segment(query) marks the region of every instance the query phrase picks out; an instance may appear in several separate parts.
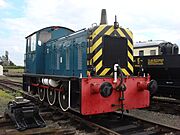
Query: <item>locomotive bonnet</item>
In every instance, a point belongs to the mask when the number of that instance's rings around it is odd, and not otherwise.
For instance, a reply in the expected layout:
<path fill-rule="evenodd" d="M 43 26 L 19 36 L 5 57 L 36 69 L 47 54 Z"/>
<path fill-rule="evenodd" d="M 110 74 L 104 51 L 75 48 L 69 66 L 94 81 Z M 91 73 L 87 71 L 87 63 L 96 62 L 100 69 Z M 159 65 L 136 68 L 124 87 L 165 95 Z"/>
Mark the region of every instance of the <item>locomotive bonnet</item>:
<path fill-rule="evenodd" d="M 134 71 L 133 64 L 133 35 L 130 30 L 119 26 L 116 16 L 115 18 L 114 25 L 108 25 L 107 22 L 106 10 L 103 8 L 100 25 L 95 25 L 93 24 L 91 28 L 74 31 L 66 27 L 56 26 L 47 27 L 37 31 L 26 37 L 25 72 L 23 76 L 23 82 L 24 90 L 30 91 L 34 94 L 38 94 L 40 101 L 47 101 L 51 105 L 59 104 L 60 108 L 64 111 L 70 109 L 74 109 L 78 111 L 83 115 L 87 115 L 110 112 L 118 110 L 124 110 L 144 107 L 149 106 L 150 91 L 154 90 L 156 83 L 154 80 L 150 81 L 150 76 L 144 77 L 140 76 L 136 77 L 132 76 Z"/>

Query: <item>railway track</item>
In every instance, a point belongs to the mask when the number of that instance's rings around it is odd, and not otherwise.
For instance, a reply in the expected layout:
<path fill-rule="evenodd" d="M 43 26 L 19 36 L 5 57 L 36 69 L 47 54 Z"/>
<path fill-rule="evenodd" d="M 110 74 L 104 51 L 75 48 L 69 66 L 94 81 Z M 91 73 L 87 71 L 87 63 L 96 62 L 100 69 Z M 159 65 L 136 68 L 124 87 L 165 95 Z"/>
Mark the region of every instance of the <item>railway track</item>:
<path fill-rule="evenodd" d="M 18 74 L 4 74 L 8 77 L 19 77 L 17 78 L 21 77 L 22 79 L 22 74 L 20 73 Z"/>
<path fill-rule="evenodd" d="M 70 117 L 65 116 L 64 114 L 55 112 L 53 109 L 48 109 L 44 110 L 42 109 L 45 108 L 45 105 L 43 108 L 41 105 L 40 109 L 41 109 L 44 111 L 41 111 L 41 115 L 44 119 L 46 122 L 46 127 L 42 128 L 38 128 L 28 129 L 24 131 L 17 131 L 14 127 L 14 126 L 9 119 L 8 119 L 3 116 L 0 117 L 0 134 L 3 135 L 12 135 L 10 134 L 17 135 L 28 135 L 32 134 L 35 135 L 46 134 L 50 135 L 59 134 L 66 134 L 68 135 L 73 134 L 77 134 L 81 133 L 83 134 L 88 133 L 82 130 L 77 130 L 75 127 L 77 126 L 72 124 L 74 123 L 70 123 L 71 121 Z"/>
<path fill-rule="evenodd" d="M 148 108 L 147 109 L 147 110 L 152 111 L 158 112 L 162 113 L 175 115 L 180 116 L 180 100 L 172 98 L 162 97 L 153 97 L 151 101 L 150 107 Z"/>
<path fill-rule="evenodd" d="M 4 87 L 8 86 L 6 87 L 8 88 L 12 87 L 10 86 L 21 88 L 19 89 L 22 89 L 22 83 L 21 82 L 17 82 L 9 80 L 0 80 L 0 85 Z M 14 88 L 12 88 L 12 89 L 13 89 Z"/>
<path fill-rule="evenodd" d="M 7 89 L 22 93 L 26 98 L 31 99 L 39 104 L 41 112 L 41 114 L 45 116 L 46 123 L 47 123 L 49 119 L 54 120 L 51 125 L 55 124 L 57 125 L 50 129 L 46 127 L 46 129 L 42 128 L 38 130 L 37 129 L 33 129 L 21 132 L 19 133 L 28 134 L 53 134 L 57 133 L 55 131 L 61 132 L 67 134 L 71 134 L 84 133 L 82 132 L 83 130 L 85 134 L 116 134 L 114 135 L 123 134 L 139 134 L 137 135 L 144 134 L 180 134 L 180 128 L 173 127 L 159 123 L 157 123 L 150 121 L 145 120 L 141 118 L 136 118 L 126 113 L 122 117 L 121 113 L 117 112 L 107 114 L 91 116 L 83 116 L 79 114 L 76 110 L 71 110 L 68 112 L 62 112 L 59 107 L 54 106 L 50 106 L 46 103 L 41 104 L 37 98 L 37 97 L 30 95 L 27 93 L 18 89 L 20 86 L 15 83 L 11 83 L 11 81 L 6 82 L 0 81 L 0 85 L 6 89 Z M 1 128 L 5 127 L 3 131 L 8 131 L 8 134 L 12 134 L 10 132 L 11 130 L 13 135 L 18 132 L 16 130 L 12 130 L 12 126 L 10 131 L 7 127 L 8 123 L 6 126 Z M 67 129 L 61 129 L 60 127 L 64 127 L 65 126 Z M 1 118 L 0 120 L 0 128 L 1 126 Z M 47 115 L 49 115 L 52 117 L 47 117 Z M 67 130 L 68 129 L 71 129 L 71 131 Z M 73 127 L 69 128 L 67 128 L 71 126 Z M 40 132 L 42 129 L 42 133 Z"/>

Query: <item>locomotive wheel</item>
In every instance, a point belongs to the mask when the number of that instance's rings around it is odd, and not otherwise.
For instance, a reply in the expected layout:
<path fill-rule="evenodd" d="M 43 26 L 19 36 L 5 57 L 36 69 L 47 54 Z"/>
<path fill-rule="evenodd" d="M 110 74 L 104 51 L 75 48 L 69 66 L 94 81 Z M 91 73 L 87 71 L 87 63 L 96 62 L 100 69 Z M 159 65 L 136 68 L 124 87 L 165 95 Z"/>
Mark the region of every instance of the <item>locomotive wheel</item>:
<path fill-rule="evenodd" d="M 56 100 L 56 91 L 54 89 L 50 88 L 48 89 L 47 90 L 47 98 L 49 105 L 54 105 L 54 104 Z"/>
<path fill-rule="evenodd" d="M 69 95 L 68 86 L 66 84 L 62 84 L 61 86 L 61 90 L 63 91 L 59 91 L 58 94 L 58 98 L 59 104 L 61 108 L 63 111 L 67 111 L 70 105 L 69 104 L 70 100 L 69 102 Z"/>
<path fill-rule="evenodd" d="M 40 101 L 44 101 L 45 97 L 45 89 L 43 88 L 38 88 L 38 93 Z"/>

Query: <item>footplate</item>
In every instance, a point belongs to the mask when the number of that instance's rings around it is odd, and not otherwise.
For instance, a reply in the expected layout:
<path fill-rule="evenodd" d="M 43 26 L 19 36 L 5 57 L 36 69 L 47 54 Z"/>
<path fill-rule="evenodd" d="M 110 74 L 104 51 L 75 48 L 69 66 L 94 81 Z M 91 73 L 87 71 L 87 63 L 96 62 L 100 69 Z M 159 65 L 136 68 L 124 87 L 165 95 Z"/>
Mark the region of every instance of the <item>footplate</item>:
<path fill-rule="evenodd" d="M 39 110 L 38 106 L 37 106 L 29 100 L 25 99 L 22 97 L 16 97 L 15 100 L 12 101 L 8 103 L 8 107 L 5 112 L 5 115 L 10 117 L 10 118 L 14 123 L 17 130 L 22 130 L 20 131 L 31 128 L 44 127 L 46 126 L 45 122 L 41 116 L 39 114 Z"/>

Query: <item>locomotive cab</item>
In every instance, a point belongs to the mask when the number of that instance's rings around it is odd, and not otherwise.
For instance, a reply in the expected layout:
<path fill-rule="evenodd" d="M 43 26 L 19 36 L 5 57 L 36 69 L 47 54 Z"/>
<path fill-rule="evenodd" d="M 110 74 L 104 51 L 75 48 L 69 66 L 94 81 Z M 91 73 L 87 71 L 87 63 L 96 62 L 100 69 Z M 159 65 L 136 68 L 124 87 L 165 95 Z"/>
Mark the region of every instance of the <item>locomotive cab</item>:
<path fill-rule="evenodd" d="M 56 26 L 50 26 L 52 27 L 47 27 L 39 30 L 33 33 L 26 37 L 26 45 L 25 62 L 24 60 L 25 67 L 25 71 L 26 73 L 43 74 L 45 73 L 45 66 L 44 68 L 45 63 L 44 56 L 44 52 L 46 45 L 48 42 L 57 38 L 66 36 L 73 33 L 74 31 L 70 29 L 64 27 Z"/>

